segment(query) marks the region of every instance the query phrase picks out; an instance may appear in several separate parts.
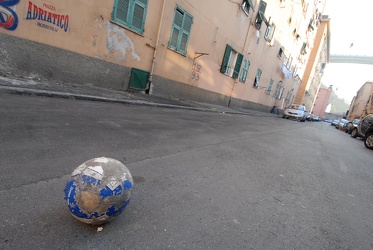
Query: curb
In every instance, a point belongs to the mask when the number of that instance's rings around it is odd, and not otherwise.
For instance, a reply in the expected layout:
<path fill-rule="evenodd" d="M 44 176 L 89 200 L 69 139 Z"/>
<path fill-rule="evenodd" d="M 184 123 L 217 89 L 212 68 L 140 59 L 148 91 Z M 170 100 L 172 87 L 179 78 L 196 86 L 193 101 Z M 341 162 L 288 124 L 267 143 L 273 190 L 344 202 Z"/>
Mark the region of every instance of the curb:
<path fill-rule="evenodd" d="M 156 103 L 144 101 L 128 100 L 123 100 L 112 98 L 103 97 L 88 95 L 84 95 L 65 92 L 61 92 L 41 90 L 22 88 L 4 86 L 0 86 L 0 92 L 4 93 L 16 95 L 42 96 L 47 97 L 67 99 L 81 100 L 98 101 L 102 102 L 119 103 L 130 105 L 147 106 L 167 108 L 188 110 L 206 112 L 218 113 L 225 114 L 229 114 L 250 115 L 249 113 L 234 111 L 222 111 L 204 108 L 189 107 L 177 105 L 164 104 L 160 103 Z"/>

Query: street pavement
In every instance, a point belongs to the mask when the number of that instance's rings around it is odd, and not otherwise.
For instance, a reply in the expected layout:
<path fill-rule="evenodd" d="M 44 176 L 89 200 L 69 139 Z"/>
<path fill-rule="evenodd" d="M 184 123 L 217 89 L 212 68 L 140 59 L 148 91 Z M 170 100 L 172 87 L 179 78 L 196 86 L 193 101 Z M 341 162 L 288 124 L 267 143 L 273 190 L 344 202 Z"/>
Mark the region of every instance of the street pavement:
<path fill-rule="evenodd" d="M 102 90 L 94 87 L 83 87 L 59 84 L 48 90 L 49 84 L 17 79 L 3 79 L 0 94 L 0 249 L 373 249 L 373 156 L 360 139 L 354 139 L 324 122 L 299 122 L 283 119 L 276 115 L 248 110 L 237 110 L 180 100 L 150 99 L 146 95 Z M 67 210 L 63 197 L 63 190 L 71 172 L 84 161 L 101 156 L 117 159 L 126 165 L 134 177 L 135 182 L 130 204 L 122 214 L 99 230 L 97 226 L 86 225 L 74 219 Z"/>

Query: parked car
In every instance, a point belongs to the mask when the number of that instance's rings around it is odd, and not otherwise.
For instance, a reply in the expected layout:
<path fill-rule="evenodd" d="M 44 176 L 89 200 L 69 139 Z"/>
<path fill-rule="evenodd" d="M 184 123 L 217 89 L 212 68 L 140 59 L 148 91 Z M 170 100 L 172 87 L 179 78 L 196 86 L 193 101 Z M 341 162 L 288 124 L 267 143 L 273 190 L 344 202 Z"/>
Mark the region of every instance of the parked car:
<path fill-rule="evenodd" d="M 313 120 L 316 121 L 320 121 L 320 117 L 318 116 L 314 116 Z"/>
<path fill-rule="evenodd" d="M 339 122 L 339 120 L 333 120 L 331 124 L 331 126 L 336 126 Z"/>
<path fill-rule="evenodd" d="M 302 122 L 304 122 L 306 119 L 308 112 L 307 114 L 306 108 L 304 105 L 292 104 L 291 106 L 284 110 L 283 118 L 289 119 L 290 118 L 298 120 Z"/>
<path fill-rule="evenodd" d="M 336 125 L 336 128 L 339 129 L 343 129 L 344 127 L 349 121 L 345 119 L 340 119 Z"/>
<path fill-rule="evenodd" d="M 309 121 L 313 121 L 314 119 L 314 115 L 310 113 L 308 113 L 306 117 L 306 120 Z"/>
<path fill-rule="evenodd" d="M 360 121 L 360 119 L 356 119 L 351 122 L 348 122 L 345 127 L 345 133 L 351 134 L 351 133 L 354 127 L 355 129 Z"/>
<path fill-rule="evenodd" d="M 373 150 L 373 114 L 369 114 L 361 120 L 356 128 L 353 128 L 352 132 L 351 133 L 351 137 L 355 138 L 358 137 L 362 137 L 364 140 L 364 145 L 368 148 Z"/>

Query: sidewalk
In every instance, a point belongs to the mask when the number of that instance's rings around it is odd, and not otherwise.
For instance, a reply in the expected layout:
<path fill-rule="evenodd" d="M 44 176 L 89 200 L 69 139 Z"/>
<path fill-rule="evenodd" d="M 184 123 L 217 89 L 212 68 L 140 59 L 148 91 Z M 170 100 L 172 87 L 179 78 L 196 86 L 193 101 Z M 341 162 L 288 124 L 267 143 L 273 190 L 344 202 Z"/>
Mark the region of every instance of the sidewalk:
<path fill-rule="evenodd" d="M 82 85 L 78 85 L 67 83 L 60 83 L 56 82 L 50 83 L 27 78 L 9 77 L 0 76 L 0 93 L 23 95 L 42 96 L 60 98 L 80 100 L 100 101 L 105 102 L 121 103 L 131 105 L 140 105 L 191 110 L 207 112 L 211 112 L 246 115 L 263 116 L 276 116 L 278 115 L 258 111 L 238 108 L 232 108 L 218 105 L 175 99 L 171 99 L 145 94 L 138 92 L 126 92 L 107 89 L 94 86 Z"/>

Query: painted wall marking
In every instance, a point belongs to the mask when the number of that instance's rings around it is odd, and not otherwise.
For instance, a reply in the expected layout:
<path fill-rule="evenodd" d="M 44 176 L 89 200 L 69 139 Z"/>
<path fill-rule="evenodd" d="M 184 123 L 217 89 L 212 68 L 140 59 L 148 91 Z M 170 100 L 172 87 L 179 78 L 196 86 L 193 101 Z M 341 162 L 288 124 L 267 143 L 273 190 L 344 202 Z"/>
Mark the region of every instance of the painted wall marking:
<path fill-rule="evenodd" d="M 28 3 L 28 8 L 27 13 L 26 20 L 38 20 L 37 25 L 39 27 L 47 29 L 56 32 L 60 29 L 61 29 L 66 32 L 68 31 L 69 27 L 69 16 L 67 15 L 63 15 L 55 13 L 52 13 L 57 11 L 56 7 L 50 4 L 45 3 L 44 2 L 42 7 L 38 6 L 30 1 Z"/>
<path fill-rule="evenodd" d="M 12 31 L 16 29 L 18 25 L 18 17 L 15 11 L 16 5 L 21 1 L 19 0 L 0 0 L 0 27 Z M 13 10 L 9 7 L 14 6 L 14 10 Z"/>
<path fill-rule="evenodd" d="M 201 68 L 202 68 L 200 64 L 194 63 L 193 62 L 192 75 L 192 80 L 198 81 L 200 78 Z"/>

